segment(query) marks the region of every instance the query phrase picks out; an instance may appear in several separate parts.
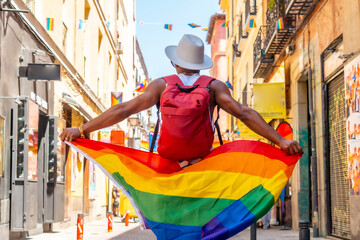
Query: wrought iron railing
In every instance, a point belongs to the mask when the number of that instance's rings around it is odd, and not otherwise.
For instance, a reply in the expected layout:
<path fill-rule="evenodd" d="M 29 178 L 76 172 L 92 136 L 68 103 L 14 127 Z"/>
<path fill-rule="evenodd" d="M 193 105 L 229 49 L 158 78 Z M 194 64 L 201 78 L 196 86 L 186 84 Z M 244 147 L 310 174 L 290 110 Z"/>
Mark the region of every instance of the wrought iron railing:
<path fill-rule="evenodd" d="M 266 23 L 269 27 L 267 32 L 266 34 L 266 38 L 264 43 L 266 47 L 274 41 L 274 40 L 273 36 L 277 29 L 277 21 L 281 18 L 282 18 L 282 22 L 284 25 L 281 30 L 291 30 L 295 28 L 295 16 L 286 16 L 285 13 L 285 6 L 286 5 L 277 3 L 277 4 L 272 10 L 268 9 L 266 13 Z M 282 43 L 288 39 L 284 39 L 290 35 L 288 34 L 285 36 L 286 35 L 282 34 L 277 39 L 279 43 L 284 44 Z"/>
<path fill-rule="evenodd" d="M 266 34 L 266 38 L 264 42 L 265 47 L 266 46 L 269 44 L 270 40 L 274 33 L 276 29 L 276 21 L 280 18 L 280 14 L 279 9 L 280 8 L 276 7 L 272 10 L 267 10 L 266 15 L 266 23 L 268 27 Z"/>
<path fill-rule="evenodd" d="M 268 29 L 266 25 L 262 25 L 264 26 L 260 26 L 259 30 L 254 42 L 253 49 L 253 53 L 254 69 L 257 68 L 257 67 L 261 60 L 264 54 L 264 41 L 266 37 L 266 33 L 267 29 Z"/>

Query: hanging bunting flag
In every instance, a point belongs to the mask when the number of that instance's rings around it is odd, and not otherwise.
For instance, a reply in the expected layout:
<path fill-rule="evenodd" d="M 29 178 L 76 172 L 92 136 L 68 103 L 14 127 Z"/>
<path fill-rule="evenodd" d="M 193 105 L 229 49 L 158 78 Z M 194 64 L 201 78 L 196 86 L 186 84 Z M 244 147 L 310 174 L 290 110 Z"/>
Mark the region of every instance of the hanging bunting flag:
<path fill-rule="evenodd" d="M 208 28 L 202 28 L 203 31 L 208 31 Z"/>
<path fill-rule="evenodd" d="M 230 21 L 227 21 L 225 22 L 220 26 L 224 27 L 228 27 L 228 22 Z"/>
<path fill-rule="evenodd" d="M 276 22 L 276 29 L 280 30 L 284 29 L 284 23 L 283 18 L 279 18 Z"/>
<path fill-rule="evenodd" d="M 196 28 L 201 27 L 201 26 L 194 23 L 189 23 L 188 25 L 192 28 Z"/>
<path fill-rule="evenodd" d="M 248 28 L 252 29 L 250 28 L 256 28 L 256 24 L 255 19 L 250 18 L 248 22 Z"/>
<path fill-rule="evenodd" d="M 172 29 L 173 25 L 171 24 L 165 24 L 164 27 L 166 29 L 172 31 Z"/>
<path fill-rule="evenodd" d="M 233 89 L 233 87 L 229 81 L 228 79 L 225 83 L 232 91 Z"/>
<path fill-rule="evenodd" d="M 272 208 L 291 175 L 300 155 L 288 155 L 283 151 L 268 144 L 257 141 L 236 141 L 227 143 L 215 149 L 199 162 L 182 169 L 177 161 L 172 161 L 161 157 L 160 155 L 143 151 L 80 138 L 68 144 L 98 166 L 122 191 L 129 199 L 135 209 L 141 225 L 149 227 L 159 239 L 209 239 L 216 240 L 227 239 L 245 229 L 260 218 Z"/>
<path fill-rule="evenodd" d="M 113 106 L 122 102 L 123 92 L 113 92 L 112 90 L 111 95 L 111 106 Z"/>
<path fill-rule="evenodd" d="M 81 19 L 79 19 L 78 29 L 81 30 L 83 29 L 84 25 L 84 21 Z"/>
<path fill-rule="evenodd" d="M 107 21 L 106 24 L 107 28 L 110 28 L 110 21 Z"/>
<path fill-rule="evenodd" d="M 138 23 L 142 25 L 145 23 L 141 21 Z"/>
<path fill-rule="evenodd" d="M 47 29 L 46 27 L 47 31 L 53 31 L 54 29 L 54 18 L 47 18 Z"/>

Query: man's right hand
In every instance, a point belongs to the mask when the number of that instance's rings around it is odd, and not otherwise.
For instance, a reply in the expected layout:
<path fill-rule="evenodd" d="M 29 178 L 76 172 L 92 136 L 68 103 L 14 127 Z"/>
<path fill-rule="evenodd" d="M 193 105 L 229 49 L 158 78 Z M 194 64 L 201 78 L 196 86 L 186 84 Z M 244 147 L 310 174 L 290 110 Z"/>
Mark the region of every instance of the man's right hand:
<path fill-rule="evenodd" d="M 279 147 L 283 150 L 289 155 L 295 154 L 299 154 L 302 155 L 303 153 L 303 151 L 301 147 L 297 141 L 292 140 L 282 139 L 280 143 L 279 142 Z"/>
<path fill-rule="evenodd" d="M 59 135 L 61 136 L 59 136 L 62 141 L 66 141 L 71 142 L 75 140 L 75 139 L 80 137 L 81 136 L 80 131 L 78 128 L 67 128 L 65 129 L 64 129 L 62 133 Z"/>

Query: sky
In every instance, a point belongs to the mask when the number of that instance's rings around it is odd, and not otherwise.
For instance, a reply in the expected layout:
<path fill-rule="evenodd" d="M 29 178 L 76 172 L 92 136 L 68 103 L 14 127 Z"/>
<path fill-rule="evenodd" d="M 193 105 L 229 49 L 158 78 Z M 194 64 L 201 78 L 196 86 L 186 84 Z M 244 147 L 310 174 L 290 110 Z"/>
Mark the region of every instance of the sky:
<path fill-rule="evenodd" d="M 138 40 L 150 78 L 155 79 L 164 76 L 174 74 L 175 70 L 166 56 L 164 50 L 166 46 L 173 45 L 177 45 L 184 34 L 193 34 L 201 38 L 205 44 L 205 52 L 209 57 L 211 48 L 206 42 L 207 31 L 202 31 L 201 29 L 209 26 L 210 17 L 214 14 L 220 11 L 219 0 L 136 0 L 136 31 Z M 164 24 L 173 24 L 173 30 L 171 31 L 164 29 Z M 202 26 L 199 28 L 192 28 L 187 25 L 189 23 L 194 23 Z M 201 74 L 208 74 L 208 71 L 202 71 Z M 145 24 L 140 24 L 141 21 Z"/>

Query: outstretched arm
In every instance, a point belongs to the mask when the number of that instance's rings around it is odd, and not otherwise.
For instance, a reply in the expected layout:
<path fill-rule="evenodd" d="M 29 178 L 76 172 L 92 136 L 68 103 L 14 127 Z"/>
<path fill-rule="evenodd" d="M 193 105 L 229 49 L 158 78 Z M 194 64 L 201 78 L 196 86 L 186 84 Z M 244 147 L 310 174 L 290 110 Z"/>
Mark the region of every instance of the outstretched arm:
<path fill-rule="evenodd" d="M 165 87 L 165 81 L 162 79 L 156 79 L 149 84 L 144 93 L 129 101 L 115 105 L 111 107 L 103 113 L 97 117 L 88 122 L 83 125 L 83 130 L 84 134 L 100 129 L 111 126 L 125 119 L 131 115 L 139 112 L 143 110 L 147 109 L 156 104 L 159 100 L 162 92 Z M 81 136 L 78 128 L 67 128 L 61 133 L 60 138 L 63 141 L 72 141 Z"/>
<path fill-rule="evenodd" d="M 302 151 L 301 147 L 298 142 L 291 140 L 287 140 L 283 137 L 269 125 L 264 120 L 259 113 L 252 109 L 242 105 L 233 99 L 229 91 L 227 86 L 221 81 L 216 80 L 211 83 L 211 90 L 213 90 L 215 94 L 215 100 L 218 105 L 225 111 L 239 119 L 247 126 L 253 131 L 269 140 L 279 146 L 283 150 L 290 154 L 301 153 Z"/>

